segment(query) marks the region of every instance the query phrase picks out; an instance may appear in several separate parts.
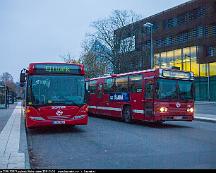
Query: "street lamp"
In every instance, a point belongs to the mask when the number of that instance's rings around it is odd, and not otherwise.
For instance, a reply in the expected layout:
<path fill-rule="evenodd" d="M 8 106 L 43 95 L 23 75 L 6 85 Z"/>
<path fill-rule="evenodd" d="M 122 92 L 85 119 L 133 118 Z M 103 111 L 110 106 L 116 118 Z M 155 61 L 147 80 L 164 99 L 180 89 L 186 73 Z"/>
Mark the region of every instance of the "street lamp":
<path fill-rule="evenodd" d="M 144 24 L 144 28 L 145 27 L 150 29 L 151 39 L 151 70 L 153 67 L 154 63 L 154 59 L 153 55 L 154 57 L 153 52 L 153 41 L 152 36 L 153 28 L 153 24 L 148 22 Z"/>

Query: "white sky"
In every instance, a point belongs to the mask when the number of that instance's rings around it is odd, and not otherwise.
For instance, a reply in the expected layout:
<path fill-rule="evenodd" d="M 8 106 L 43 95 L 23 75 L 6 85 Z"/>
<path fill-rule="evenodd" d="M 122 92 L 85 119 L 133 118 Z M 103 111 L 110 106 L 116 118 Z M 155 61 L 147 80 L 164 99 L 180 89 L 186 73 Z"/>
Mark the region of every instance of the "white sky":
<path fill-rule="evenodd" d="M 0 0 L 0 76 L 3 72 L 7 72 L 11 73 L 15 81 L 19 81 L 19 74 L 21 69 L 27 67 L 30 62 L 61 62 L 62 60 L 59 56 L 70 52 L 72 56 L 79 57 L 81 50 L 81 43 L 84 39 L 87 32 L 91 32 L 93 30 L 90 26 L 91 22 L 105 17 L 111 14 L 112 10 L 118 9 L 123 10 L 131 10 L 143 16 L 143 18 L 157 13 L 185 2 L 188 0 L 108 0 L 77 0 L 79 1 L 71 0 Z"/>

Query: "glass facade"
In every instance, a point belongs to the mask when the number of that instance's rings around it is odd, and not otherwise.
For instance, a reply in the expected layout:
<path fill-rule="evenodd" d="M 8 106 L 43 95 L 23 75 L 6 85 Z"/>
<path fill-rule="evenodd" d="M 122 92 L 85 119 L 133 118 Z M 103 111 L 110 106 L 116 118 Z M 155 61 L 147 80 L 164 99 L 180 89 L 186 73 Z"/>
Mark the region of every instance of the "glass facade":
<path fill-rule="evenodd" d="M 154 47 L 157 48 L 165 47 L 173 45 L 177 45 L 186 43 L 195 39 L 204 38 L 216 37 L 216 23 L 212 23 L 214 24 L 203 26 L 199 26 L 195 28 L 179 33 L 179 34 L 166 37 L 165 37 L 161 39 L 154 40 Z M 145 42 L 144 49 L 148 49 L 150 46 L 150 40 L 148 40 Z"/>
<path fill-rule="evenodd" d="M 200 75 L 199 74 L 199 65 L 197 62 L 197 55 L 196 57 L 197 47 L 195 46 L 191 47 L 188 47 L 181 49 L 172 50 L 172 51 L 163 52 L 155 54 L 155 66 L 158 67 L 165 68 L 174 66 L 180 68 L 180 70 L 191 71 L 193 71 L 196 76 Z"/>
<path fill-rule="evenodd" d="M 155 67 L 165 68 L 174 67 L 179 67 L 180 70 L 191 71 L 193 72 L 195 76 L 196 100 L 209 100 L 216 101 L 216 62 L 212 63 L 202 64 L 197 63 L 197 56 L 198 48 L 197 46 L 193 46 L 191 47 L 187 47 L 170 51 L 158 53 L 157 52 L 154 56 Z M 208 85 L 209 82 L 209 87 Z"/>

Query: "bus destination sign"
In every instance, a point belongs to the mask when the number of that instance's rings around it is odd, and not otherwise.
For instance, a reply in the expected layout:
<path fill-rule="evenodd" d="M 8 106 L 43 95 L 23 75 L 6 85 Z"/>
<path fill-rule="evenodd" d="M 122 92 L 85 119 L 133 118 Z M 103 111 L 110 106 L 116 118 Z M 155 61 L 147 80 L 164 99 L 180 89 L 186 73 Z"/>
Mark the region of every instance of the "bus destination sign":
<path fill-rule="evenodd" d="M 35 67 L 35 73 L 40 74 L 45 74 L 43 73 L 50 74 L 48 73 L 53 74 L 80 74 L 81 72 L 80 66 L 71 64 L 66 65 L 64 64 L 36 64 Z"/>
<path fill-rule="evenodd" d="M 166 77 L 176 78 L 183 79 L 190 79 L 191 77 L 191 76 L 190 72 L 185 72 L 177 71 L 173 71 L 163 70 L 163 75 L 162 73 L 163 77 Z"/>

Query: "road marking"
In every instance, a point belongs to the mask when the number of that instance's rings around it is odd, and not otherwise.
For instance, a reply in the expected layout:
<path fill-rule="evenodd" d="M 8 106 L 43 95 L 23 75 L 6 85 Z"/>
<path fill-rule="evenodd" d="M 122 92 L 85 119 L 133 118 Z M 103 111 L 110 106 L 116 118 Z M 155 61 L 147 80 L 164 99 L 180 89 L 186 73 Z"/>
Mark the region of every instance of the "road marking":
<path fill-rule="evenodd" d="M 195 119 L 199 120 L 203 120 L 206 121 L 204 120 L 209 121 L 216 122 L 216 119 L 212 118 L 203 117 L 195 116 Z"/>
<path fill-rule="evenodd" d="M 25 167 L 25 154 L 19 152 L 20 135 L 21 117 L 21 111 L 22 107 L 20 101 L 15 108 L 11 116 L 3 129 L 0 134 L 0 139 L 1 143 L 0 144 L 0 168 L 3 169 L 24 169 Z"/>

